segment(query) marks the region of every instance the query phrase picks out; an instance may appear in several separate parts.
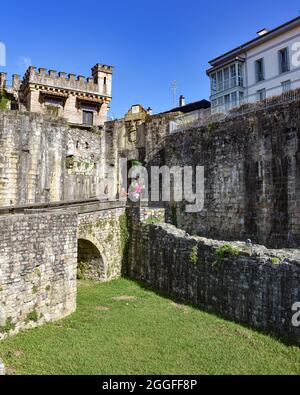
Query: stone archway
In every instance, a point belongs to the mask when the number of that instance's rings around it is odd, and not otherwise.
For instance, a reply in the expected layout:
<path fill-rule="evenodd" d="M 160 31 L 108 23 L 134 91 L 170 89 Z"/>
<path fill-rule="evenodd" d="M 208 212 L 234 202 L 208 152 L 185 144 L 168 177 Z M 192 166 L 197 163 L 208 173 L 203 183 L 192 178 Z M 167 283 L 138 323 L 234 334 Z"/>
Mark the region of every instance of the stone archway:
<path fill-rule="evenodd" d="M 86 239 L 79 239 L 78 242 L 78 278 L 83 279 L 101 281 L 105 281 L 106 277 L 106 272 L 105 263 L 101 253 L 97 247 L 90 241 Z"/>

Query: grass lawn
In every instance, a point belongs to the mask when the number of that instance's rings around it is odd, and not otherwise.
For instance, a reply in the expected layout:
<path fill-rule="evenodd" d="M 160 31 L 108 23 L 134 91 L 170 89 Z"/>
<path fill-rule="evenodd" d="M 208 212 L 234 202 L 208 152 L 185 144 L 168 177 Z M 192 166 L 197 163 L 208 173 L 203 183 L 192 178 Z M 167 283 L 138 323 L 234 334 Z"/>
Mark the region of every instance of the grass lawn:
<path fill-rule="evenodd" d="M 10 374 L 300 374 L 300 348 L 286 345 L 272 338 L 206 313 L 192 307 L 178 304 L 138 285 L 137 283 L 124 279 L 105 284 L 98 284 L 91 282 L 80 282 L 79 287 L 77 312 L 64 320 L 21 333 L 13 338 L 0 342 L 0 357 L 4 362 Z"/>

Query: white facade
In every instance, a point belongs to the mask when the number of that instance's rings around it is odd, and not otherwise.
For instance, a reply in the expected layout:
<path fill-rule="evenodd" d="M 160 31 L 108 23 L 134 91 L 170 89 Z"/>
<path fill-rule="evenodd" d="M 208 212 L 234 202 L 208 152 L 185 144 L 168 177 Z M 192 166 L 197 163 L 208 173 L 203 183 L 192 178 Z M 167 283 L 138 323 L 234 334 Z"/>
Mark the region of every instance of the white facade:
<path fill-rule="evenodd" d="M 211 81 L 211 92 L 212 112 L 225 112 L 244 103 L 250 103 L 273 96 L 277 96 L 292 89 L 300 88 L 300 16 L 290 22 L 262 35 L 255 39 L 221 56 L 210 62 L 212 68 L 207 71 Z"/>

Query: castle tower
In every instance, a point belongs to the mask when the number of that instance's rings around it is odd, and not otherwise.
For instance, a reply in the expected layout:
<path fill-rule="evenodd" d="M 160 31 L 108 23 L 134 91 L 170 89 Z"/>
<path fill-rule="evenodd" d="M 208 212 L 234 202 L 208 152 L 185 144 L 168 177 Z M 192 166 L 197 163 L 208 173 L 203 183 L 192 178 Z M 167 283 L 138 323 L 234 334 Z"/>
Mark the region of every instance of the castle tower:
<path fill-rule="evenodd" d="M 112 97 L 112 73 L 113 67 L 99 64 L 92 67 L 92 76 L 86 78 L 80 75 L 70 74 L 53 70 L 47 70 L 44 68 L 29 67 L 21 83 L 15 76 L 14 81 L 14 86 L 19 86 L 19 91 L 22 103 L 28 111 L 47 114 L 57 117 L 65 118 L 71 125 L 87 128 L 94 126 L 103 126 L 107 119 L 107 115 Z"/>
<path fill-rule="evenodd" d="M 100 64 L 96 64 L 92 69 L 92 75 L 95 84 L 98 84 L 99 89 L 99 93 L 110 98 L 111 98 L 112 94 L 112 79 L 113 67 L 111 66 L 104 65 Z"/>

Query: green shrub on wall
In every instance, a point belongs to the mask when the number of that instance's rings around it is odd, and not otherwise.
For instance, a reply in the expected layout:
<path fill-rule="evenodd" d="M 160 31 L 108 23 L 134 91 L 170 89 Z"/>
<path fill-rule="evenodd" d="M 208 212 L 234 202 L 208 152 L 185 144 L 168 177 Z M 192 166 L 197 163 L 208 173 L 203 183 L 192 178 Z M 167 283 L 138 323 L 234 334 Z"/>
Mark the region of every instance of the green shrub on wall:
<path fill-rule="evenodd" d="M 9 100 L 5 91 L 3 90 L 1 90 L 0 93 L 0 109 L 4 110 L 8 108 L 8 106 Z"/>
<path fill-rule="evenodd" d="M 189 258 L 190 263 L 194 265 L 196 265 L 198 261 L 198 247 L 196 244 L 191 250 Z"/>
<path fill-rule="evenodd" d="M 216 250 L 216 254 L 219 259 L 221 260 L 225 258 L 225 257 L 234 256 L 239 256 L 241 252 L 238 248 L 236 248 L 229 244 L 226 244 Z"/>
<path fill-rule="evenodd" d="M 156 215 L 151 215 L 147 218 L 146 218 L 145 222 L 149 224 L 153 224 L 161 222 L 163 222 L 163 219 L 160 217 Z"/>

